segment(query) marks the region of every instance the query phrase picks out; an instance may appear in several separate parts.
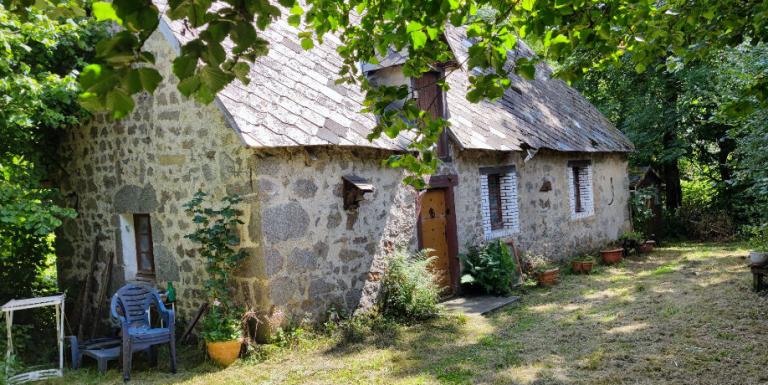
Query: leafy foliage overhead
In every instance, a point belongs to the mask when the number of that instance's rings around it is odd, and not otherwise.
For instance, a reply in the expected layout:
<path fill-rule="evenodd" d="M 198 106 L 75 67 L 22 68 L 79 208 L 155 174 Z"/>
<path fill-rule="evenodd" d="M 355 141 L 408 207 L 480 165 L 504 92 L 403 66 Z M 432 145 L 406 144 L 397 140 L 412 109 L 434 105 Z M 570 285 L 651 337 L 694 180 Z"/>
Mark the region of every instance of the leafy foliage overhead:
<path fill-rule="evenodd" d="M 308 50 L 330 33 L 336 34 L 343 44 L 337 50 L 344 63 L 339 72 L 339 82 L 358 83 L 366 94 L 365 110 L 384 116 L 392 101 L 403 95 L 403 89 L 396 87 L 375 89 L 357 68 L 360 62 L 375 63 L 391 50 L 407 50 L 408 56 L 404 66 L 404 75 L 414 77 L 453 59 L 442 33 L 451 26 L 465 26 L 472 44 L 465 64 L 472 72 L 466 98 L 472 101 L 497 98 L 510 86 L 508 75 L 512 70 L 527 78 L 534 77 L 536 61 L 544 59 L 561 64 L 555 75 L 569 81 L 580 77 L 585 70 L 616 62 L 629 52 L 635 71 L 642 72 L 652 67 L 680 65 L 705 54 L 713 48 L 763 41 L 768 35 L 768 3 L 758 0 L 593 1 L 589 0 L 436 0 L 414 1 L 386 0 L 309 0 L 303 3 L 292 0 L 279 0 L 275 3 L 265 0 L 169 0 L 162 10 L 151 0 L 115 0 L 111 2 L 96 1 L 92 5 L 93 15 L 99 20 L 118 23 L 117 33 L 97 45 L 98 62 L 84 70 L 80 80 L 83 90 L 80 101 L 89 108 L 110 110 L 114 117 L 123 117 L 135 107 L 130 95 L 143 91 L 153 92 L 162 78 L 152 65 L 156 59 L 141 46 L 157 27 L 160 13 L 173 20 L 181 20 L 195 37 L 183 45 L 173 67 L 181 93 L 209 104 L 222 88 L 236 79 L 248 84 L 250 69 L 256 58 L 267 53 L 269 44 L 261 35 L 262 31 L 284 13 L 288 22 L 300 29 L 301 46 Z M 409 99 L 402 108 L 409 115 L 417 114 L 421 118 L 408 123 L 399 118 L 381 119 L 371 136 L 396 135 L 405 129 L 419 134 L 413 148 L 426 155 L 447 122 L 416 113 L 415 103 Z M 516 58 L 514 65 L 508 65 L 509 53 L 516 46 L 518 37 L 533 41 L 542 47 L 542 58 Z M 436 163 L 431 157 L 421 159 L 405 156 L 392 159 L 390 163 L 406 168 L 418 174 L 432 170 Z M 768 81 L 759 77 L 747 92 L 765 102 Z M 595 54 L 583 61 L 566 61 L 575 50 L 587 50 Z M 6 5 L 15 10 L 31 4 L 31 0 L 5 0 Z M 68 8 L 83 6 L 83 2 L 72 0 L 61 3 Z M 224 49 L 224 41 L 231 41 L 234 47 L 230 52 Z"/>

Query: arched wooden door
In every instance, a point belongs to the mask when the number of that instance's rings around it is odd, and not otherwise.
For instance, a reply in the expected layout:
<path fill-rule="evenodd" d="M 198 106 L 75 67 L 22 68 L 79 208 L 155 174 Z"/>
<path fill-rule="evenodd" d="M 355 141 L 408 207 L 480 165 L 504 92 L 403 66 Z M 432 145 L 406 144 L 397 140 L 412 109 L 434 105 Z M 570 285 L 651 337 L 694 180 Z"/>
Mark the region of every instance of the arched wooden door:
<path fill-rule="evenodd" d="M 437 276 L 439 285 L 443 288 L 443 293 L 449 295 L 453 293 L 454 286 L 452 270 L 452 255 L 449 245 L 449 224 L 452 214 L 450 210 L 445 189 L 434 189 L 424 192 L 421 198 L 421 207 L 419 215 L 420 231 L 420 246 L 424 249 L 431 249 L 430 255 L 435 257 L 431 267 Z"/>

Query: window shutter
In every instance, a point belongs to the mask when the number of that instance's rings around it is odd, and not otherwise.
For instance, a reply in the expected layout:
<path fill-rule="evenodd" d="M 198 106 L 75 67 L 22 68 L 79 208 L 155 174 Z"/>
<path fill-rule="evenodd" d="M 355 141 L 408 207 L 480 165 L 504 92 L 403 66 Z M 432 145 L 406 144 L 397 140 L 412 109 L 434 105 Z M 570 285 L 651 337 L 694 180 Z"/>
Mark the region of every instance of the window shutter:
<path fill-rule="evenodd" d="M 412 84 L 416 94 L 417 102 L 417 106 L 421 109 L 430 113 L 432 118 L 443 118 L 444 114 L 443 95 L 442 90 L 437 83 L 441 77 L 441 73 L 434 71 L 425 73 L 419 78 L 414 80 Z M 436 149 L 438 157 L 442 160 L 449 160 L 449 139 L 446 131 L 443 131 L 437 141 Z"/>
<path fill-rule="evenodd" d="M 137 273 L 145 275 L 154 275 L 155 271 L 152 238 L 151 222 L 149 214 L 133 214 L 136 243 Z"/>
<path fill-rule="evenodd" d="M 582 183 L 581 178 L 580 167 L 572 167 L 573 179 L 574 209 L 576 213 L 580 213 L 584 211 L 582 205 L 582 196 L 581 185 Z"/>

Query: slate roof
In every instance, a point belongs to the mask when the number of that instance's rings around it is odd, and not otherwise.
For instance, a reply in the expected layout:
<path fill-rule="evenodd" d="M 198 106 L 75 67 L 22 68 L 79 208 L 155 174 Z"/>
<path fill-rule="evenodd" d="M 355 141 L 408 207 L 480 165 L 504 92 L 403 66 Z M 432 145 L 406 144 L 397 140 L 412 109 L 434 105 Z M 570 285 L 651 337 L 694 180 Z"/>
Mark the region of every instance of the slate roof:
<path fill-rule="evenodd" d="M 335 85 L 336 73 L 343 62 L 335 51 L 340 42 L 334 35 L 326 35 L 322 44 L 309 51 L 302 50 L 297 37 L 298 30 L 288 25 L 284 18 L 273 23 L 261 36 L 270 42 L 270 54 L 257 60 L 250 73 L 251 82 L 247 86 L 236 80 L 219 93 L 216 102 L 225 114 L 228 122 L 241 136 L 245 144 L 251 147 L 283 147 L 313 145 L 332 145 L 370 147 L 392 150 L 406 150 L 412 136 L 402 135 L 395 139 L 381 138 L 371 143 L 365 138 L 375 125 L 374 115 L 360 113 L 364 96 L 355 85 Z M 448 77 L 451 88 L 446 97 L 448 118 L 451 122 L 450 135 L 463 149 L 520 150 L 527 145 L 534 148 L 547 148 L 563 151 L 608 152 L 633 150 L 631 143 L 576 91 L 561 81 L 545 78 L 552 70 L 540 64 L 537 68 L 537 79 L 528 82 L 513 75 L 513 83 L 520 94 L 510 89 L 500 101 L 469 103 L 465 98 L 468 76 L 465 68 L 459 68 Z M 180 45 L 195 37 L 178 22 L 163 17 L 160 29 L 177 51 Z M 468 55 L 462 29 L 452 28 L 445 35 L 459 63 Z M 154 0 L 161 10 L 167 8 L 165 0 Z M 531 54 L 527 47 L 522 47 L 523 53 Z"/>
<path fill-rule="evenodd" d="M 466 100 L 465 94 L 469 84 L 466 67 L 447 77 L 450 88 L 447 94 L 447 109 L 451 122 L 451 133 L 462 147 L 476 149 L 507 150 L 520 150 L 527 146 L 534 148 L 544 148 L 561 151 L 604 152 L 628 152 L 634 149 L 630 141 L 588 101 L 577 91 L 560 80 L 551 78 L 552 69 L 544 63 L 536 64 L 536 78 L 530 82 L 514 74 L 510 75 L 512 87 L 508 89 L 500 100 L 471 103 Z M 446 32 L 446 37 L 458 63 L 465 63 L 471 43 L 465 37 L 465 28 L 449 28 Z M 509 54 L 511 64 L 515 57 L 530 57 L 535 54 L 519 39 L 516 51 Z"/>

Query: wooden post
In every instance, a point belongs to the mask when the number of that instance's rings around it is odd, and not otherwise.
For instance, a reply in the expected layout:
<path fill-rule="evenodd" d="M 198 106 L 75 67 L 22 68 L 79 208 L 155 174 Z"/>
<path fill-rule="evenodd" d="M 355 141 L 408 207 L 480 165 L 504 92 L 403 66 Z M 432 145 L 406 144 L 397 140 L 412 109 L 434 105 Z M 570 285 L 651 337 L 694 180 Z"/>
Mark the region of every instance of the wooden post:
<path fill-rule="evenodd" d="M 510 247 L 512 248 L 514 258 L 517 265 L 519 277 L 518 284 L 523 284 L 524 282 L 521 260 L 519 256 L 519 253 L 515 245 L 514 240 L 510 239 L 508 239 L 505 243 Z"/>
<path fill-rule="evenodd" d="M 63 375 L 64 360 L 63 353 L 64 349 L 63 344 L 64 336 L 63 329 L 63 315 L 62 317 L 63 309 L 63 301 L 59 304 L 55 305 L 57 335 L 59 352 L 59 367 L 60 375 L 64 376 Z"/>

